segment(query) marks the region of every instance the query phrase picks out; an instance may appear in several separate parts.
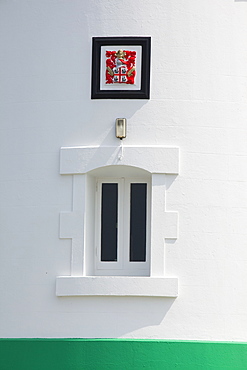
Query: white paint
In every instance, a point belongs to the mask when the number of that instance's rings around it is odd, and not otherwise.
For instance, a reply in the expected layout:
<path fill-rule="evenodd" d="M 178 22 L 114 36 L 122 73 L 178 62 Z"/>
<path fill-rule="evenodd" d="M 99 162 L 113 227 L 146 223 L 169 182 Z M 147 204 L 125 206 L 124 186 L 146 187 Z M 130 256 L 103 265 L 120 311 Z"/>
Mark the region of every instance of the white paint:
<path fill-rule="evenodd" d="M 85 227 L 83 227 L 85 218 L 85 204 L 86 184 L 85 174 L 80 176 L 73 176 L 73 212 L 61 212 L 60 217 L 60 238 L 68 238 L 72 239 L 71 264 L 71 276 L 83 276 L 85 272 L 84 271 L 84 233 Z"/>
<path fill-rule="evenodd" d="M 165 212 L 164 217 L 165 222 L 164 226 L 165 232 L 165 238 L 168 239 L 177 239 L 178 237 L 178 213 L 176 212 Z"/>
<path fill-rule="evenodd" d="M 119 146 L 104 147 L 106 146 L 90 147 L 75 147 L 61 148 L 60 174 L 78 174 L 85 173 L 100 167 L 114 165 L 126 165 L 141 168 L 152 173 L 158 173 L 177 174 L 179 169 L 179 148 L 172 148 L 161 146 L 131 146 L 123 145 L 124 150 L 124 154 L 120 162 L 119 156 L 123 147 Z"/>
<path fill-rule="evenodd" d="M 36 1 L 1 1 L 0 23 L 1 27 L 0 93 L 1 101 L 1 149 L 0 212 L 1 224 L 0 245 L 1 337 L 66 337 L 151 338 L 198 340 L 247 341 L 247 292 L 246 285 L 247 237 L 247 170 L 247 88 L 247 3 L 227 0 L 207 1 L 198 0 L 148 1 L 93 1 L 65 0 Z M 179 213 L 179 239 L 167 239 L 167 235 L 156 234 L 163 246 L 165 276 L 179 278 L 179 298 L 129 297 L 57 297 L 55 291 L 55 276 L 71 276 L 72 240 L 59 238 L 59 213 L 66 212 L 78 213 L 72 198 L 73 178 L 83 176 L 75 173 L 61 176 L 59 172 L 59 151 L 61 147 L 120 147 L 119 140 L 115 138 L 114 122 L 117 117 L 127 117 L 127 137 L 124 141 L 124 160 L 126 147 L 162 146 L 180 148 L 180 163 L 179 176 L 171 174 L 165 176 L 165 207 L 161 227 L 165 230 L 169 226 L 169 236 L 177 235 L 174 224 L 166 218 L 165 212 Z M 91 36 L 124 36 L 152 36 L 151 79 L 151 97 L 150 101 L 130 100 L 90 100 L 91 48 Z M 87 206 L 92 200 L 94 176 L 91 172 L 86 175 L 86 223 L 93 224 L 94 210 Z M 84 236 L 86 246 L 93 243 L 91 231 L 86 228 Z M 85 263 L 83 277 L 91 276 L 91 266 Z M 114 153 L 109 151 L 108 156 L 102 159 L 102 163 L 114 158 Z M 159 154 L 152 162 L 166 165 Z M 87 249 L 86 262 L 91 259 L 92 249 Z"/>
<path fill-rule="evenodd" d="M 72 277 L 59 277 L 56 282 L 56 292 L 57 296 L 138 296 L 161 297 L 177 297 L 178 293 L 178 279 L 174 278 L 160 278 L 138 277 L 101 276 L 99 277 L 93 276 L 95 277 L 82 277 L 78 278 Z"/>
<path fill-rule="evenodd" d="M 135 295 L 135 291 L 139 295 L 143 295 L 158 296 L 162 296 L 158 288 L 151 292 L 151 287 L 155 287 L 154 282 L 150 283 L 149 289 L 146 289 L 146 279 L 136 281 L 142 281 L 138 290 L 132 289 L 136 280 L 135 275 L 149 276 L 152 281 L 152 277 L 160 277 L 168 289 L 168 297 L 171 293 L 174 298 L 177 294 L 177 282 L 174 286 L 174 280 L 166 279 L 164 267 L 165 262 L 164 251 L 164 238 L 176 238 L 175 231 L 177 227 L 177 218 L 170 212 L 165 213 L 165 206 L 166 178 L 162 171 L 176 173 L 179 166 L 179 148 L 151 147 L 125 147 L 124 156 L 118 166 L 118 148 L 101 147 L 96 148 L 87 147 L 75 148 L 62 148 L 60 167 L 63 174 L 71 174 L 76 173 L 81 175 L 86 169 L 90 170 L 87 177 L 91 178 L 90 169 L 94 175 L 95 180 L 87 184 L 85 175 L 82 176 L 83 181 L 80 186 L 73 186 L 73 203 L 76 209 L 81 207 L 87 215 L 93 207 L 98 208 L 96 198 L 99 194 L 98 186 L 100 186 L 97 173 L 100 172 L 107 182 L 107 175 L 113 174 L 108 181 L 114 182 L 118 181 L 120 187 L 119 194 L 124 182 L 116 179 L 117 173 L 121 173 L 121 179 L 130 169 L 135 177 L 148 170 L 152 173 L 151 198 L 151 215 L 150 220 L 147 224 L 148 233 L 147 242 L 148 247 L 147 261 L 143 263 L 128 263 L 126 267 L 122 264 L 124 260 L 123 254 L 127 243 L 125 235 L 118 234 L 120 255 L 117 262 L 104 263 L 97 261 L 97 253 L 99 241 L 99 230 L 97 216 L 92 217 L 86 221 L 83 212 L 74 212 L 68 215 L 63 213 L 60 219 L 60 237 L 68 237 L 72 238 L 71 278 L 62 279 L 58 277 L 59 284 L 58 295 L 88 295 L 88 289 L 76 289 L 82 280 L 85 285 L 85 281 L 91 281 L 91 275 L 130 275 L 121 278 L 121 282 L 127 279 L 123 284 L 117 284 L 113 295 Z M 112 295 L 112 287 L 108 279 L 96 279 L 90 295 L 105 295 Z M 85 247 L 85 239 L 82 230 L 86 230 L 91 236 Z M 85 275 L 85 270 L 89 270 L 89 279 L 81 280 L 80 276 Z M 82 177 L 74 174 L 74 183 L 79 184 L 78 179 Z M 91 197 L 87 196 L 86 188 L 91 188 Z M 86 258 L 87 250 L 95 251 Z M 71 287 L 71 291 L 68 290 L 68 279 L 70 279 L 69 287 Z M 84 267 L 83 272 L 80 268 L 81 263 Z M 169 222 L 164 223 L 164 216 Z M 165 288 L 162 295 L 166 296 Z M 121 216 L 118 220 L 121 224 Z M 148 216 L 150 211 L 148 206 Z M 88 202 L 86 207 L 86 198 Z"/>

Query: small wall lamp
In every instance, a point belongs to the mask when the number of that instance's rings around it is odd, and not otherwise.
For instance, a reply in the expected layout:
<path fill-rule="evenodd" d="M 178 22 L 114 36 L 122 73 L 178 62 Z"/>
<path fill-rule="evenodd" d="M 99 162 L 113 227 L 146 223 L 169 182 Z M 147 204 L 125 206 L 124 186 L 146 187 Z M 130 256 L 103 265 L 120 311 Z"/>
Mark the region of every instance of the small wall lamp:
<path fill-rule="evenodd" d="M 115 123 L 116 131 L 116 137 L 120 139 L 121 141 L 124 138 L 126 138 L 126 125 L 127 121 L 126 118 L 117 118 Z"/>

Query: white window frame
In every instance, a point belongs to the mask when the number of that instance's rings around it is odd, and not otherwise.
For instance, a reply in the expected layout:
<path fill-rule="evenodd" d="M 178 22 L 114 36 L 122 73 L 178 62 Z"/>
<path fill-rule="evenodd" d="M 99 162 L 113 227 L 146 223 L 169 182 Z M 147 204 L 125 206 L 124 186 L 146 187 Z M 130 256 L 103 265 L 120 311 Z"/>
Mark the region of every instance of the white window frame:
<path fill-rule="evenodd" d="M 82 147 L 75 147 L 61 148 L 60 175 L 72 175 L 73 179 L 72 200 L 72 211 L 60 212 L 60 238 L 68 238 L 72 240 L 71 249 L 71 272 L 64 276 L 56 276 L 56 296 L 144 296 L 167 297 L 178 297 L 178 278 L 173 276 L 167 276 L 165 272 L 165 239 L 171 239 L 176 240 L 178 235 L 178 213 L 166 210 L 166 178 L 173 175 L 168 181 L 169 187 L 179 171 L 179 148 L 159 146 L 128 146 L 110 147 L 99 146 L 91 147 L 86 146 Z M 150 204 L 150 276 L 96 276 L 93 266 L 94 254 L 94 236 L 95 215 L 94 211 L 95 193 L 93 185 L 95 181 L 93 175 L 94 171 L 103 174 L 110 168 L 111 173 L 121 172 L 127 168 L 127 172 L 134 174 L 140 170 L 145 171 L 151 176 L 150 191 L 151 195 Z"/>
<path fill-rule="evenodd" d="M 124 177 L 120 178 L 100 178 L 96 180 L 96 184 L 95 221 L 96 219 L 95 228 L 95 249 L 96 253 L 95 264 L 95 275 L 146 276 L 150 276 L 150 182 L 148 178 L 131 178 Z M 117 261 L 105 262 L 107 261 L 101 261 L 101 206 L 102 184 L 105 183 L 114 183 L 118 184 L 118 250 L 118 256 Z M 141 262 L 130 262 L 129 254 L 130 250 L 130 189 L 131 185 L 136 183 L 142 183 L 147 184 L 146 235 L 146 261 Z"/>

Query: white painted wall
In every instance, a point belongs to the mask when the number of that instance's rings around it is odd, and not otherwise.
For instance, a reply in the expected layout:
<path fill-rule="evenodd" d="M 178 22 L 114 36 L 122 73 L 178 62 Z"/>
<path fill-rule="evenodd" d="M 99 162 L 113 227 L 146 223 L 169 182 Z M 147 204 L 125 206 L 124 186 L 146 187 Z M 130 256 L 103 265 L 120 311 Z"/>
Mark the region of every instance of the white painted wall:
<path fill-rule="evenodd" d="M 0 2 L 1 146 L 1 174 L 0 293 L 0 337 L 115 337 L 224 340 L 247 341 L 247 274 L 246 270 L 247 254 L 247 75 L 247 1 L 227 0 L 188 0 L 126 1 L 46 0 L 42 1 L 10 0 Z M 116 117 L 126 117 L 128 121 L 127 145 L 163 145 L 180 147 L 180 175 L 173 178 L 167 190 L 167 210 L 179 212 L 179 240 L 166 242 L 165 249 L 167 274 L 179 278 L 179 298 L 109 297 L 55 297 L 55 276 L 70 274 L 71 240 L 59 238 L 59 212 L 72 210 L 72 176 L 59 174 L 59 147 L 83 145 L 120 145 L 114 134 L 114 121 Z M 91 36 L 129 36 L 152 36 L 152 72 L 150 101 L 103 101 L 90 99 Z"/>

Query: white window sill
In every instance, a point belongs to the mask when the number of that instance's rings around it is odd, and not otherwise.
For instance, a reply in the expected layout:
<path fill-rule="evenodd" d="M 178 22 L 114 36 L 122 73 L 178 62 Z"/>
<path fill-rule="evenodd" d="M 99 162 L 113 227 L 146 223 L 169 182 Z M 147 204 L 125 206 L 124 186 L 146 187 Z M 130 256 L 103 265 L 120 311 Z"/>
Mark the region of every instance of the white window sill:
<path fill-rule="evenodd" d="M 59 296 L 139 296 L 162 297 L 178 297 L 178 278 L 156 277 L 149 277 L 103 276 L 89 276 L 83 277 L 61 276 L 56 278 L 56 295 Z"/>

